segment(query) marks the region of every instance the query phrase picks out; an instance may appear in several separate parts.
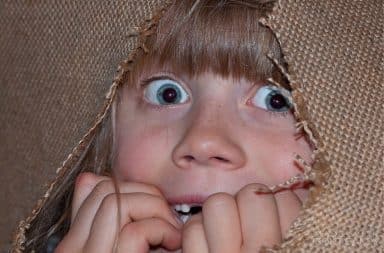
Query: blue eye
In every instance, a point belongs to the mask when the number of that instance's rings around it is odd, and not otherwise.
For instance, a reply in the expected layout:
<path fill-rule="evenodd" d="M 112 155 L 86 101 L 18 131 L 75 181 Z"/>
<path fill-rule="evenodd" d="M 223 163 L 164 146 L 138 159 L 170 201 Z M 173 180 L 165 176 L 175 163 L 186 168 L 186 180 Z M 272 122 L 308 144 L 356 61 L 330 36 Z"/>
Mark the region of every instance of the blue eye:
<path fill-rule="evenodd" d="M 150 82 L 147 86 L 144 91 L 144 96 L 148 102 L 157 105 L 168 105 L 185 103 L 189 99 L 189 95 L 181 85 L 175 81 L 170 79 L 159 79 Z"/>
<path fill-rule="evenodd" d="M 286 89 L 270 85 L 266 85 L 259 88 L 254 96 L 251 100 L 253 105 L 269 111 L 282 112 L 289 111 L 292 107 L 292 100 L 290 92 Z"/>

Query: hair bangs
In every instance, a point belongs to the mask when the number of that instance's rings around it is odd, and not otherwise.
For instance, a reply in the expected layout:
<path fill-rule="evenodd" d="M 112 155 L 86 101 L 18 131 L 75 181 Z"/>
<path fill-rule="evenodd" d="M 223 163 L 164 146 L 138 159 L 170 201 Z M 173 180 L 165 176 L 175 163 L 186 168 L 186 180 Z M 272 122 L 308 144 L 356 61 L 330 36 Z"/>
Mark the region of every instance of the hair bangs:
<path fill-rule="evenodd" d="M 259 23 L 259 19 L 266 16 L 273 6 L 273 1 L 249 1 L 197 0 L 176 0 L 165 13 L 158 23 L 157 31 L 148 39 L 147 44 L 149 52 L 143 55 L 139 61 L 138 68 L 147 68 L 165 66 L 173 71 L 187 74 L 192 76 L 210 71 L 226 77 L 230 76 L 234 78 L 246 78 L 252 81 L 262 81 L 275 76 L 276 69 L 272 62 L 266 55 L 270 55 L 281 63 L 282 57 L 278 43 L 274 35 L 270 30 Z"/>

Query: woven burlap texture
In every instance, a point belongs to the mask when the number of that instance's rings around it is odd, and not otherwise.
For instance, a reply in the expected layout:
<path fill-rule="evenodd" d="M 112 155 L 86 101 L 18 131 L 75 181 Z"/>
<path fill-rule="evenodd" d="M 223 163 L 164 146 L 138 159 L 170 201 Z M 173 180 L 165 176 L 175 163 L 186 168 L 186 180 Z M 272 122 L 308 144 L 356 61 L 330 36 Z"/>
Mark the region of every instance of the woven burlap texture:
<path fill-rule="evenodd" d="M 384 237 L 383 156 L 383 77 L 382 47 L 383 37 L 383 1 L 352 1 L 346 5 L 344 1 L 294 1 L 280 0 L 271 17 L 263 22 L 272 28 L 279 40 L 289 66 L 290 80 L 296 94 L 296 103 L 301 124 L 309 130 L 317 141 L 319 158 L 327 158 L 330 174 L 326 181 L 319 183 L 302 213 L 290 230 L 289 235 L 279 251 L 286 252 L 377 252 L 384 251 L 383 241 Z M 80 50 L 70 56 L 80 59 L 89 52 L 93 57 L 87 61 L 75 60 L 59 62 L 68 68 L 61 71 L 57 58 L 66 56 L 65 50 L 55 58 L 41 51 L 42 44 L 35 41 L 36 48 L 24 42 L 16 56 L 11 55 L 17 51 L 11 46 L 4 50 L 8 65 L 23 66 L 18 68 L 5 68 L 7 88 L 5 97 L 8 105 L 12 93 L 17 91 L 27 97 L 23 90 L 28 83 L 44 88 L 38 94 L 39 106 L 54 106 L 56 101 L 49 103 L 44 101 L 42 94 L 49 90 L 46 100 L 50 102 L 58 87 L 62 87 L 62 92 L 68 92 L 60 84 L 74 87 L 70 97 L 77 96 L 67 113 L 58 117 L 55 122 L 48 121 L 49 129 L 62 129 L 52 132 L 52 136 L 60 136 L 64 130 L 66 134 L 47 147 L 74 140 L 71 144 L 76 143 L 74 133 L 78 132 L 76 123 L 82 122 L 82 130 L 88 125 L 96 115 L 95 104 L 101 105 L 99 99 L 113 78 L 116 65 L 114 61 L 103 61 L 111 58 L 108 53 L 116 52 L 115 61 L 124 52 L 129 52 L 134 46 L 129 47 L 128 39 L 123 42 L 111 40 L 103 46 L 97 54 L 93 47 L 99 43 L 97 36 L 90 45 L 84 45 L 87 40 L 79 41 L 70 36 L 75 44 Z M 134 26 L 129 25 L 132 17 L 127 13 L 118 11 L 121 15 L 105 17 L 107 20 L 92 20 L 105 29 L 100 31 L 103 37 L 114 33 L 109 28 L 127 25 L 118 32 L 128 35 L 129 27 L 136 27 L 144 18 L 138 16 Z M 87 102 L 77 100 L 83 98 L 88 101 L 83 92 L 93 89 L 99 96 L 86 112 L 78 110 L 82 113 L 89 116 L 82 120 L 83 115 L 73 119 L 74 111 Z M 133 13 L 147 17 L 146 6 L 157 7 L 149 1 L 135 2 L 120 3 L 122 5 L 129 5 Z M 36 119 L 36 114 L 31 120 L 33 130 L 47 126 L 42 124 L 44 118 L 43 109 L 34 107 L 43 115 Z M 53 32 L 43 25 L 57 22 L 49 19 L 54 16 L 39 13 L 48 23 L 40 23 L 43 34 Z M 112 11 L 101 3 L 92 3 L 88 8 L 103 12 Z M 50 38 L 57 42 L 68 39 L 58 31 L 54 31 Z M 70 73 L 78 73 L 77 79 L 68 84 L 68 76 L 62 75 L 66 69 Z M 25 34 L 35 26 L 35 22 L 26 22 Z M 52 4 L 50 8 L 61 16 L 63 10 Z M 86 27 L 75 28 L 78 23 L 72 21 L 73 29 L 80 31 L 87 31 Z M 65 150 L 57 150 L 56 156 L 62 157 L 69 146 L 65 146 Z M 48 52 L 58 52 L 54 45 L 48 45 Z M 13 4 L 15 11 L 29 7 Z M 18 171 L 23 171 L 32 165 L 25 163 Z M 48 69 L 53 68 L 54 77 L 50 77 Z M 43 58 L 28 59 L 28 53 L 34 57 L 38 56 Z M 33 63 L 41 67 L 31 71 Z M 72 6 L 73 13 L 83 13 Z M 74 18 L 69 14 L 65 24 Z M 10 137 L 9 145 L 14 144 L 15 139 Z M 63 127 L 68 117 L 73 120 Z M 30 111 L 20 116 L 20 122 Z M 46 66 L 44 62 L 51 62 L 51 66 Z M 18 65 L 11 62 L 19 59 Z M 94 29 L 86 18 L 90 29 Z M 40 154 L 28 153 L 32 157 Z M 11 117 L 11 122 L 18 122 Z M 104 84 L 103 90 L 98 86 Z M 69 6 L 61 6 L 65 10 Z M 39 36 L 34 34 L 38 42 Z M 70 123 L 75 126 L 70 128 Z M 106 75 L 106 69 L 110 70 Z"/>
<path fill-rule="evenodd" d="M 35 203 L 46 191 L 46 184 L 54 178 L 56 170 L 92 125 L 103 104 L 105 95 L 117 74 L 118 66 L 137 45 L 137 37 L 132 35 L 142 23 L 151 18 L 152 8 L 157 9 L 160 1 L 120 1 L 0 1 L 0 81 L 1 85 L 0 100 L 0 165 L 1 169 L 0 186 L 1 190 L 0 227 L 0 252 L 5 252 L 18 221 L 26 217 Z"/>
<path fill-rule="evenodd" d="M 280 41 L 285 58 L 289 66 L 291 84 L 299 91 L 304 99 L 305 108 L 300 108 L 306 123 L 310 126 L 319 142 L 329 165 L 330 175 L 321 187 L 321 191 L 312 199 L 313 205 L 308 205 L 289 232 L 289 238 L 282 246 L 284 252 L 296 251 L 305 252 L 384 252 L 384 142 L 383 101 L 384 93 L 383 70 L 383 43 L 384 5 L 383 1 L 346 1 L 331 0 L 323 1 L 309 0 L 305 1 L 281 0 L 268 20 L 264 21 L 275 33 Z"/>

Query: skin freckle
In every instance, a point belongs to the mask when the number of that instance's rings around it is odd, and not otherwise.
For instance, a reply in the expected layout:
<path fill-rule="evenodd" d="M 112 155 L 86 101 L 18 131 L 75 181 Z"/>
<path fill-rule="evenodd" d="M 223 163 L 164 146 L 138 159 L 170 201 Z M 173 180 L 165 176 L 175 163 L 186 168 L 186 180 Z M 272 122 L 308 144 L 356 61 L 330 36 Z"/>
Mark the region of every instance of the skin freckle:
<path fill-rule="evenodd" d="M 246 83 L 239 85 L 222 85 L 224 78 L 212 73 L 206 73 L 193 80 L 184 78 L 184 82 L 195 87 L 189 88 L 194 91 L 194 102 L 199 104 L 192 106 L 189 102 L 159 109 L 146 109 L 142 111 L 135 106 L 133 101 L 127 101 L 126 105 L 133 108 L 129 110 L 121 110 L 117 118 L 118 130 L 129 129 L 131 134 L 120 134 L 118 156 L 116 169 L 124 172 L 127 178 L 137 179 L 155 185 L 165 192 L 171 194 L 175 192 L 199 192 L 203 189 L 208 193 L 213 193 L 219 190 L 233 194 L 247 183 L 255 182 L 267 185 L 273 185 L 281 183 L 298 173 L 298 168 L 294 161 L 293 153 L 301 154 L 305 160 L 310 161 L 311 148 L 304 139 L 296 140 L 293 115 L 281 116 L 273 116 L 264 110 L 252 106 L 243 107 L 236 101 L 244 101 L 243 93 L 234 91 L 234 87 L 239 88 L 251 85 Z M 210 92 L 220 88 L 220 92 Z M 234 97 L 223 102 L 223 98 L 229 98 Z M 172 184 L 168 183 L 171 177 Z"/>

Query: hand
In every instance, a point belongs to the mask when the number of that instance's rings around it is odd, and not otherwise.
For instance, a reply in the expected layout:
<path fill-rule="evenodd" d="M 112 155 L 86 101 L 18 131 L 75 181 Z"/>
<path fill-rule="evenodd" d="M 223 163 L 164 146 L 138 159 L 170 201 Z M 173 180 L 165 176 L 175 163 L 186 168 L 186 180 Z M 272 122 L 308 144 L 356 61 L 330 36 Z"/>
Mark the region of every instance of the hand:
<path fill-rule="evenodd" d="M 259 184 L 250 184 L 241 189 L 235 197 L 225 193 L 218 193 L 211 196 L 207 199 L 203 205 L 202 213 L 192 216 L 184 226 L 182 243 L 183 253 L 258 253 L 262 245 L 270 247 L 280 244 L 282 239 L 292 222 L 298 214 L 301 208 L 301 202 L 298 196 L 293 192 L 288 190 L 273 194 L 272 193 L 258 194 L 254 193 L 260 189 L 267 190 L 266 186 Z"/>
<path fill-rule="evenodd" d="M 120 191 L 121 215 L 121 221 L 118 225 L 118 205 L 117 196 L 113 182 L 110 177 L 98 176 L 91 173 L 83 173 L 77 178 L 72 205 L 72 213 L 70 230 L 56 248 L 55 253 L 73 252 L 74 253 L 97 253 L 116 252 L 120 253 L 125 252 L 148 253 L 150 246 L 159 246 L 171 250 L 175 250 L 181 247 L 181 229 L 182 225 L 173 213 L 164 197 L 156 187 L 149 185 L 137 183 L 120 183 L 118 186 Z M 118 238 L 117 249 L 118 250 L 114 251 L 115 239 Z"/>

